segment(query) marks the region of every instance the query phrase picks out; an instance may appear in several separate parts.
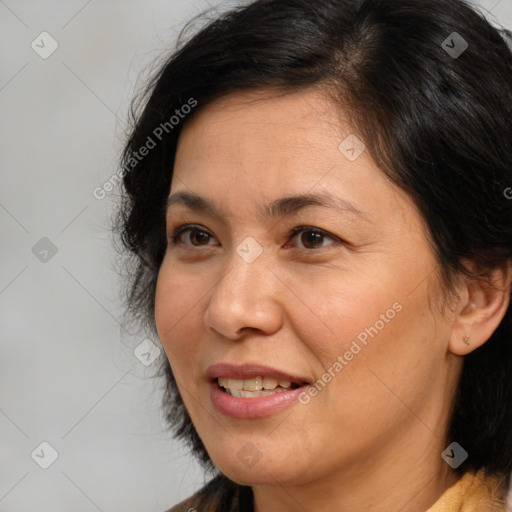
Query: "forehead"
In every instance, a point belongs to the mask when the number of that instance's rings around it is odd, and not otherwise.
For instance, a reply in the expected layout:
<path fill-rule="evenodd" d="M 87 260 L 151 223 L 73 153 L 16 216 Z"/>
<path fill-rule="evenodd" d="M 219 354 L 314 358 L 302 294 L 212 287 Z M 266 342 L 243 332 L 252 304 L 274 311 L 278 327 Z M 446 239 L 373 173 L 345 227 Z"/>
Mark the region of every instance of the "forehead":
<path fill-rule="evenodd" d="M 335 165 L 339 167 L 345 165 L 338 148 L 340 142 L 354 130 L 341 120 L 336 107 L 323 93 L 315 89 L 285 94 L 281 92 L 260 90 L 230 94 L 204 106 L 186 123 L 180 135 L 175 162 L 175 172 L 186 173 L 190 176 L 200 170 L 202 178 L 206 179 L 206 173 L 221 177 L 229 176 L 239 179 L 249 173 L 254 181 L 263 175 L 268 186 L 277 186 L 276 181 L 289 180 L 306 186 L 314 178 L 319 178 Z"/>
<path fill-rule="evenodd" d="M 233 151 L 237 149 L 237 142 L 246 144 L 242 148 L 249 149 L 252 144 L 247 144 L 252 140 L 255 144 L 259 142 L 268 147 L 276 147 L 285 140 L 296 147 L 280 146 L 280 154 L 301 150 L 300 143 L 326 146 L 332 142 L 328 140 L 330 134 L 337 141 L 344 132 L 352 133 L 346 122 L 342 121 L 339 109 L 320 90 L 314 89 L 286 93 L 263 89 L 233 93 L 216 100 L 199 109 L 189 122 L 185 124 L 180 139 L 193 137 L 202 143 L 211 147 L 221 145 L 225 151 L 230 147 Z"/>
<path fill-rule="evenodd" d="M 383 217 L 402 212 L 408 205 L 399 204 L 402 199 L 414 207 L 403 192 L 375 165 L 363 143 L 346 120 L 348 117 L 319 90 L 312 89 L 286 94 L 260 90 L 229 95 L 204 106 L 184 126 L 178 143 L 171 194 L 177 191 L 213 199 L 218 205 L 224 203 L 233 216 L 247 207 L 247 212 L 263 211 L 272 200 L 293 195 L 313 194 L 326 194 L 351 204 L 353 209 Z M 346 151 L 348 143 L 354 145 L 355 140 L 361 144 L 354 148 L 362 153 L 356 158 Z"/>

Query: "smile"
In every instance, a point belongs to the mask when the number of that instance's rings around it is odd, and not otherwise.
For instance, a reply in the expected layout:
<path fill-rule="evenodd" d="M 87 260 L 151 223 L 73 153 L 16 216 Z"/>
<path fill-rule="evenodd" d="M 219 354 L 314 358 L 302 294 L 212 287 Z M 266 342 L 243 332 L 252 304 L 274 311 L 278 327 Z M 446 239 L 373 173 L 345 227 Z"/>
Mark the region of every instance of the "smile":
<path fill-rule="evenodd" d="M 301 377 L 295 377 L 271 368 L 258 365 L 242 365 L 218 364 L 209 368 L 207 373 L 210 381 L 210 399 L 216 410 L 225 416 L 242 419 L 253 419 L 271 416 L 298 402 L 298 397 L 308 384 Z"/>
<path fill-rule="evenodd" d="M 276 393 L 280 393 L 296 389 L 298 385 L 285 380 L 280 380 L 270 377 L 258 377 L 246 380 L 226 378 L 221 377 L 217 379 L 217 383 L 223 391 L 232 396 L 244 398 L 254 398 L 266 396 L 270 396 Z"/>

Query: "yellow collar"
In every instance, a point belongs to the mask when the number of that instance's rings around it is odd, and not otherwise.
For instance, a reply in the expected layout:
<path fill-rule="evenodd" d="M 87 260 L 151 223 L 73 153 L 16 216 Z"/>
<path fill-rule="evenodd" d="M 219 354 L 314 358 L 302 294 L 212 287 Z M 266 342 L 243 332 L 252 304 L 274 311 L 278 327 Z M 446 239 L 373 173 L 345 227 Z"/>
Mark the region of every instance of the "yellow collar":
<path fill-rule="evenodd" d="M 505 512 L 506 509 L 503 494 L 503 479 L 497 476 L 491 476 L 487 475 L 481 471 L 476 472 L 470 471 L 461 476 L 463 477 L 451 487 L 445 491 L 438 501 L 425 512 Z"/>

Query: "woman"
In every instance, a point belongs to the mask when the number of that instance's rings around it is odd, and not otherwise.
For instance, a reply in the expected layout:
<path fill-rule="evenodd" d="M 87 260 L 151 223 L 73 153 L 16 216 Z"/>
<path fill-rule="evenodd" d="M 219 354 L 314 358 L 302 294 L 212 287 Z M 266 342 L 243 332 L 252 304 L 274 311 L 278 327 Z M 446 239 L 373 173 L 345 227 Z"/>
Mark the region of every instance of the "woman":
<path fill-rule="evenodd" d="M 510 298 L 512 239 L 512 115 L 512 55 L 502 35 L 462 0 L 260 0 L 238 7 L 210 22 L 171 56 L 149 86 L 123 156 L 125 194 L 118 225 L 124 244 L 134 257 L 129 309 L 158 333 L 167 357 L 162 363 L 167 383 L 164 403 L 170 425 L 214 475 L 213 481 L 171 511 L 342 512 L 504 511 L 506 479 L 512 469 L 512 343 Z"/>

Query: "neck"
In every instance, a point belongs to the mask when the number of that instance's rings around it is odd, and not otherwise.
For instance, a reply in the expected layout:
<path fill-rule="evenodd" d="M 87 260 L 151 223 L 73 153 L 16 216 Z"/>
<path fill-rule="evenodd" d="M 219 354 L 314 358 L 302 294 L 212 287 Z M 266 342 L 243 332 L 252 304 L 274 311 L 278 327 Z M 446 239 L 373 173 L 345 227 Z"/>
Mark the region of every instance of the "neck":
<path fill-rule="evenodd" d="M 321 512 L 335 511 L 340 512 L 388 512 L 393 509 L 402 512 L 424 512 L 430 508 L 450 486 L 456 483 L 460 475 L 441 459 L 440 455 L 445 447 L 439 439 L 432 441 L 432 433 L 425 433 L 422 439 L 401 440 L 398 445 L 388 446 L 391 450 L 386 454 L 378 454 L 374 452 L 362 462 L 358 461 L 348 465 L 341 471 L 333 471 L 312 482 L 290 485 L 276 480 L 276 485 L 253 486 L 255 512 L 290 512 L 299 510 Z M 429 446 L 426 452 L 424 446 Z"/>

